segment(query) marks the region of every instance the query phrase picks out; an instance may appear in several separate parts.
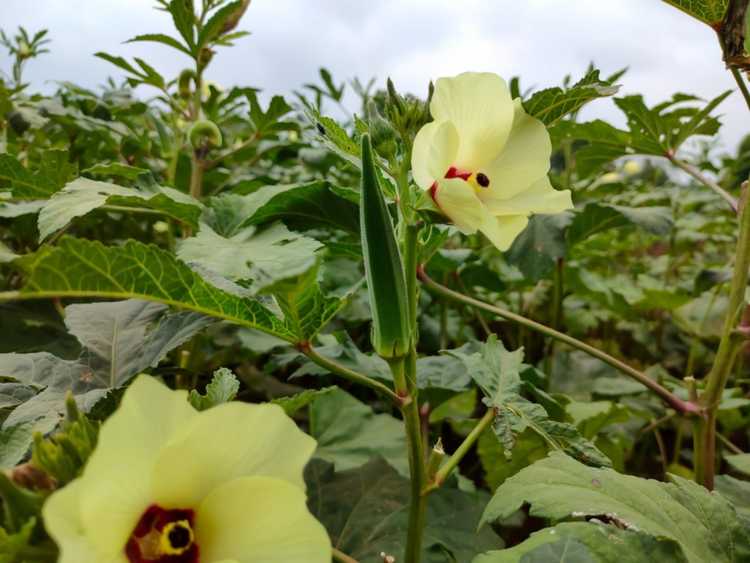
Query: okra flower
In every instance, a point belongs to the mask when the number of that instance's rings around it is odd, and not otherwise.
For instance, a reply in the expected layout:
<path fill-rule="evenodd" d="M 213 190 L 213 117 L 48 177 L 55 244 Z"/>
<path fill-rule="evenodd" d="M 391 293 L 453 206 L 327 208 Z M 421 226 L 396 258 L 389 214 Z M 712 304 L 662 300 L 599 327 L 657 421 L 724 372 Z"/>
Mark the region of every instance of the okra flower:
<path fill-rule="evenodd" d="M 464 73 L 454 77 L 437 79 L 430 107 L 433 121 L 425 125 L 416 136 L 412 156 L 412 171 L 415 182 L 422 188 L 429 191 L 436 204 L 458 229 L 469 235 L 481 230 L 499 250 L 506 250 L 527 224 L 529 215 L 533 213 L 557 213 L 572 207 L 570 191 L 556 191 L 546 176 L 550 166 L 551 144 L 548 132 L 540 121 L 526 114 L 519 99 L 513 100 L 504 79 L 492 73 Z"/>
<path fill-rule="evenodd" d="M 229 403 L 198 413 L 188 402 L 185 391 L 172 391 L 149 376 L 140 376 L 128 389 L 118 410 L 102 425 L 98 444 L 81 477 L 50 496 L 42 512 L 47 530 L 61 548 L 60 563 L 330 563 L 331 547 L 325 529 L 307 510 L 303 468 L 315 449 L 315 441 L 300 431 L 278 406 Z"/>

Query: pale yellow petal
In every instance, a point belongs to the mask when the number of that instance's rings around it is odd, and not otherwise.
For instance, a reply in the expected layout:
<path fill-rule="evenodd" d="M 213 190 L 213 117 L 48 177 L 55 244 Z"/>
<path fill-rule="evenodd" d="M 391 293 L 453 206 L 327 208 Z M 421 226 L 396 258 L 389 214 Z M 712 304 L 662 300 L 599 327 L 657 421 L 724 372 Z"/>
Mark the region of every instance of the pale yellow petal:
<path fill-rule="evenodd" d="M 52 494 L 43 506 L 43 518 L 46 530 L 60 549 L 58 563 L 128 563 L 123 551 L 115 546 L 105 552 L 96 553 L 93 547 L 88 540 L 80 516 L 80 498 L 85 486 L 81 479 L 77 479 Z"/>
<path fill-rule="evenodd" d="M 455 178 L 438 180 L 434 195 L 435 202 L 441 210 L 459 230 L 466 234 L 475 233 L 484 219 L 486 211 L 476 194 L 474 187 L 462 179 Z"/>
<path fill-rule="evenodd" d="M 489 239 L 491 243 L 501 251 L 507 250 L 511 245 L 515 239 L 524 229 L 528 222 L 528 218 L 524 215 L 515 215 L 499 217 L 494 217 L 488 214 L 486 215 L 485 220 L 479 228 L 482 233 Z"/>
<path fill-rule="evenodd" d="M 256 405 L 234 402 L 221 405 L 200 413 L 181 433 L 180 437 L 164 448 L 154 470 L 154 501 L 164 506 L 195 506 L 212 490 L 220 484 L 239 477 L 254 475 L 274 477 L 286 481 L 304 491 L 303 469 L 316 448 L 315 440 L 300 430 L 278 405 Z"/>
<path fill-rule="evenodd" d="M 211 492 L 197 510 L 195 525 L 196 542 L 200 546 L 201 559 L 211 562 L 226 559 L 234 560 L 238 563 L 331 563 L 331 544 L 325 529 L 310 513 L 306 505 L 306 495 L 302 489 L 283 480 L 266 477 L 243 477 L 222 485 Z"/>
<path fill-rule="evenodd" d="M 151 478 L 160 449 L 199 414 L 187 403 L 186 392 L 174 392 L 150 376 L 143 375 L 137 378 L 125 393 L 119 408 L 102 426 L 97 447 L 89 460 L 81 480 L 83 488 L 81 495 L 81 522 L 92 545 L 103 552 L 117 546 L 124 547 L 131 533 L 144 511 L 154 501 Z"/>
<path fill-rule="evenodd" d="M 412 172 L 415 183 L 423 189 L 429 189 L 435 180 L 443 178 L 448 169 L 452 166 L 456 158 L 459 142 L 456 130 L 452 123 L 446 121 L 440 122 L 434 121 L 423 126 L 415 137 L 412 154 Z"/>
<path fill-rule="evenodd" d="M 538 180 L 546 175 L 550 168 L 551 142 L 545 126 L 538 120 L 526 114 L 519 100 L 516 100 L 513 127 L 507 142 L 499 156 L 479 170 L 490 178 L 490 186 L 479 195 L 485 202 L 495 199 L 507 199 L 529 188 Z"/>
<path fill-rule="evenodd" d="M 467 72 L 454 77 L 437 79 L 430 107 L 434 121 L 451 121 L 457 130 L 459 141 L 458 151 L 454 165 L 461 169 L 475 171 L 492 161 L 502 150 L 510 133 L 514 117 L 514 108 L 509 89 L 505 81 L 496 74 Z"/>
<path fill-rule="evenodd" d="M 555 214 L 573 208 L 570 190 L 555 190 L 551 184 L 548 177 L 545 176 L 535 182 L 527 189 L 507 199 L 485 199 L 484 203 L 492 215 L 527 215 L 533 213 Z"/>

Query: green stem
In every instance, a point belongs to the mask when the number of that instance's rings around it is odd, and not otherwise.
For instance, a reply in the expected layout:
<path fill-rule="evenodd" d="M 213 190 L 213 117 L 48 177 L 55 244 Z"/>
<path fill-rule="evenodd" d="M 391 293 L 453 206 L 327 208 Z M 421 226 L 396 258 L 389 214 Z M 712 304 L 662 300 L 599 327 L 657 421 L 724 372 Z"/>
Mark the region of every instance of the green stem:
<path fill-rule="evenodd" d="M 428 276 L 422 267 L 419 268 L 419 276 L 422 282 L 433 291 L 441 295 L 486 311 L 569 345 L 601 360 L 644 385 L 656 394 L 670 406 L 682 414 L 698 414 L 702 412 L 701 407 L 691 402 L 682 400 L 648 376 L 614 357 L 594 347 L 572 337 L 525 317 L 456 292 L 437 283 Z"/>
<path fill-rule="evenodd" d="M 682 170 L 699 182 L 713 191 L 728 203 L 734 212 L 738 212 L 738 201 L 730 194 L 715 182 L 702 173 L 692 165 L 677 158 L 671 151 L 664 155 L 673 165 Z"/>
<path fill-rule="evenodd" d="M 195 151 L 193 151 L 191 159 L 190 193 L 193 198 L 200 200 L 202 196 L 204 166 Z"/>
<path fill-rule="evenodd" d="M 411 330 L 411 345 L 408 355 L 401 364 L 402 373 L 401 384 L 406 387 L 399 389 L 398 384 L 396 390 L 399 395 L 405 394 L 412 400 L 407 400 L 402 410 L 409 452 L 411 491 L 407 538 L 404 559 L 405 563 L 419 563 L 421 558 L 422 542 L 424 532 L 427 498 L 421 494 L 427 480 L 425 448 L 423 441 L 418 396 L 416 367 L 418 334 L 417 319 L 418 286 L 416 277 L 418 257 L 418 238 L 420 226 L 415 224 L 407 223 L 404 235 L 404 261 L 408 306 L 408 319 Z M 401 186 L 401 193 L 405 195 L 409 184 L 404 176 L 402 180 L 407 186 Z M 394 380 L 399 381 L 396 377 L 394 371 Z"/>
<path fill-rule="evenodd" d="M 709 489 L 713 489 L 715 465 L 716 433 L 716 412 L 734 363 L 741 346 L 741 338 L 735 333 L 745 305 L 745 296 L 750 266 L 750 209 L 746 205 L 741 213 L 740 230 L 730 291 L 728 306 L 718 350 L 712 367 L 706 378 L 705 388 L 700 397 L 700 402 L 706 407 L 707 415 L 703 422 L 694 426 L 694 440 L 701 449 L 694 447 L 694 458 L 696 479 Z"/>
<path fill-rule="evenodd" d="M 731 71 L 733 76 L 742 94 L 749 109 L 750 109 L 750 91 L 747 86 L 742 76 L 740 71 L 736 68 L 732 66 Z"/>
<path fill-rule="evenodd" d="M 398 405 L 402 404 L 402 398 L 391 389 L 382 383 L 365 375 L 355 371 L 334 361 L 322 355 L 311 346 L 304 343 L 298 347 L 310 360 L 334 374 L 355 383 L 366 386 L 386 396 L 392 400 Z"/>
<path fill-rule="evenodd" d="M 422 491 L 424 495 L 441 486 L 454 470 L 476 442 L 487 427 L 491 424 L 495 417 L 495 409 L 489 409 L 479 421 L 469 434 L 449 458 L 436 473 L 430 484 Z"/>

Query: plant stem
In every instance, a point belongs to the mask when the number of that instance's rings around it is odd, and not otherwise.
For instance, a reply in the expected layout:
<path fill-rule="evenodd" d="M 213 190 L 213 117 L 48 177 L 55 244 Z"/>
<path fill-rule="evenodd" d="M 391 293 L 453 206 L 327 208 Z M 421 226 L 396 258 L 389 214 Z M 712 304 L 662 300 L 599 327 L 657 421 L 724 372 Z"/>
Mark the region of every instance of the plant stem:
<path fill-rule="evenodd" d="M 303 354 L 304 353 L 311 361 L 328 370 L 332 373 L 355 383 L 366 386 L 386 396 L 392 400 L 398 405 L 402 405 L 402 398 L 386 385 L 361 373 L 357 372 L 330 359 L 322 355 L 308 344 L 304 343 L 298 346 Z"/>
<path fill-rule="evenodd" d="M 454 291 L 439 284 L 430 278 L 425 272 L 423 267 L 419 267 L 419 278 L 428 288 L 441 295 L 486 311 L 557 340 L 569 345 L 603 361 L 628 376 L 636 380 L 655 393 L 671 407 L 682 414 L 693 415 L 701 413 L 703 409 L 698 405 L 681 399 L 642 372 L 598 349 L 577 339 L 532 320 L 504 309 L 486 303 Z"/>
<path fill-rule="evenodd" d="M 407 223 L 404 235 L 404 264 L 408 304 L 408 319 L 411 330 L 411 345 L 408 355 L 401 364 L 402 378 L 397 378 L 394 371 L 397 395 L 409 397 L 402 408 L 409 455 L 410 477 L 411 490 L 407 537 L 404 559 L 405 563 L 419 563 L 421 558 L 422 542 L 425 524 L 427 498 L 421 492 L 427 481 L 425 453 L 419 408 L 416 367 L 418 334 L 417 319 L 417 304 L 419 287 L 417 283 L 418 241 L 420 226 L 415 224 Z M 405 195 L 408 186 L 408 181 L 404 175 L 400 192 Z"/>
<path fill-rule="evenodd" d="M 716 435 L 720 442 L 735 454 L 740 455 L 745 453 L 743 450 L 731 442 L 728 438 L 717 432 Z"/>
<path fill-rule="evenodd" d="M 716 434 L 716 416 L 719 403 L 743 340 L 735 333 L 744 308 L 750 264 L 750 208 L 746 205 L 741 213 L 740 230 L 730 291 L 728 306 L 718 350 L 712 367 L 706 378 L 706 385 L 700 397 L 701 404 L 705 406 L 707 414 L 706 418 L 694 426 L 694 459 L 696 479 L 703 483 L 706 488 L 713 490 L 715 466 Z"/>
<path fill-rule="evenodd" d="M 690 164 L 679 159 L 670 151 L 664 155 L 673 165 L 682 170 L 688 174 L 699 182 L 713 191 L 727 202 L 736 214 L 739 208 L 737 200 L 730 194 L 715 182 L 706 176 L 699 170 Z"/>
<path fill-rule="evenodd" d="M 332 548 L 332 556 L 334 561 L 341 563 L 358 563 L 358 561 L 335 548 Z"/>
<path fill-rule="evenodd" d="M 194 150 L 191 157 L 190 195 L 195 199 L 200 200 L 202 196 L 203 177 L 204 169 L 203 164 Z"/>
<path fill-rule="evenodd" d="M 747 86 L 742 76 L 740 71 L 736 68 L 732 66 L 731 71 L 733 76 L 742 94 L 749 109 L 750 109 L 750 91 Z"/>
<path fill-rule="evenodd" d="M 433 490 L 440 487 L 462 460 L 479 438 L 484 430 L 491 424 L 495 417 L 495 409 L 489 409 L 455 451 L 436 473 L 432 480 L 423 491 L 423 494 L 427 494 Z"/>

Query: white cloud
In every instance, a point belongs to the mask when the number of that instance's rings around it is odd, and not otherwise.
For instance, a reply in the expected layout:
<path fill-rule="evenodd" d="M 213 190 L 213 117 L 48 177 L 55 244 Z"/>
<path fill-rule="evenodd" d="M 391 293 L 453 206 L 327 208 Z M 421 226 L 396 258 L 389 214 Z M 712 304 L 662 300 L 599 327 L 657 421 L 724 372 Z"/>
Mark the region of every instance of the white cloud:
<path fill-rule="evenodd" d="M 659 102 L 679 90 L 710 98 L 735 85 L 724 67 L 715 35 L 708 27 L 655 0 L 525 0 L 369 0 L 254 0 L 242 24 L 254 34 L 217 55 L 207 77 L 220 83 L 254 85 L 273 93 L 287 93 L 314 79 L 319 66 L 327 66 L 338 80 L 358 76 L 362 79 L 393 77 L 399 87 L 422 95 L 430 78 L 470 70 L 492 70 L 506 76 L 521 75 L 523 86 L 557 84 L 567 74 L 580 75 L 591 60 L 608 73 L 628 65 L 630 70 L 623 80 L 623 93 L 643 93 L 649 103 Z M 36 87 L 52 89 L 56 80 L 71 80 L 92 88 L 119 71 L 92 56 L 99 49 L 124 56 L 144 56 L 167 76 L 174 76 L 188 63 L 184 56 L 154 44 L 121 44 L 130 37 L 143 32 L 172 32 L 168 15 L 154 10 L 151 0 L 1 0 L 2 27 L 9 32 L 19 24 L 31 29 L 49 27 L 53 53 L 29 65 L 27 76 Z M 737 92 L 722 105 L 725 124 L 722 135 L 728 146 L 734 146 L 748 130 L 747 108 Z M 601 101 L 584 111 L 585 118 L 602 117 L 622 124 L 622 117 L 611 101 Z"/>

